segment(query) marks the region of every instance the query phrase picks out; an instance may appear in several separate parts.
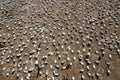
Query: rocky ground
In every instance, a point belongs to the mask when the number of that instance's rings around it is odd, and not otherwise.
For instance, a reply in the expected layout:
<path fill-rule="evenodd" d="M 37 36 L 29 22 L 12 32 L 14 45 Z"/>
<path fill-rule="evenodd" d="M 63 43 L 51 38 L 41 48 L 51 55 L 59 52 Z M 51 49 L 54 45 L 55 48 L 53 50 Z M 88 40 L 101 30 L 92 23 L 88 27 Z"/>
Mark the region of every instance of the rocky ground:
<path fill-rule="evenodd" d="M 0 0 L 0 80 L 119 80 L 120 78 L 120 33 L 119 35 L 120 29 L 120 0 Z"/>

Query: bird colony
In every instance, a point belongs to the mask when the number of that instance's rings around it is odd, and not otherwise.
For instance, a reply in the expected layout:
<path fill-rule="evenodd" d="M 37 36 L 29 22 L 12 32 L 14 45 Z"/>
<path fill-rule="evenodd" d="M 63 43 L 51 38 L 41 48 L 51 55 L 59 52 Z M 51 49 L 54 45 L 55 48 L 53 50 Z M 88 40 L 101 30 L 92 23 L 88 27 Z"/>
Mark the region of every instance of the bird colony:
<path fill-rule="evenodd" d="M 118 75 L 120 75 L 119 71 L 120 71 L 120 0 L 0 0 L 0 80 L 119 80 L 120 78 Z"/>

